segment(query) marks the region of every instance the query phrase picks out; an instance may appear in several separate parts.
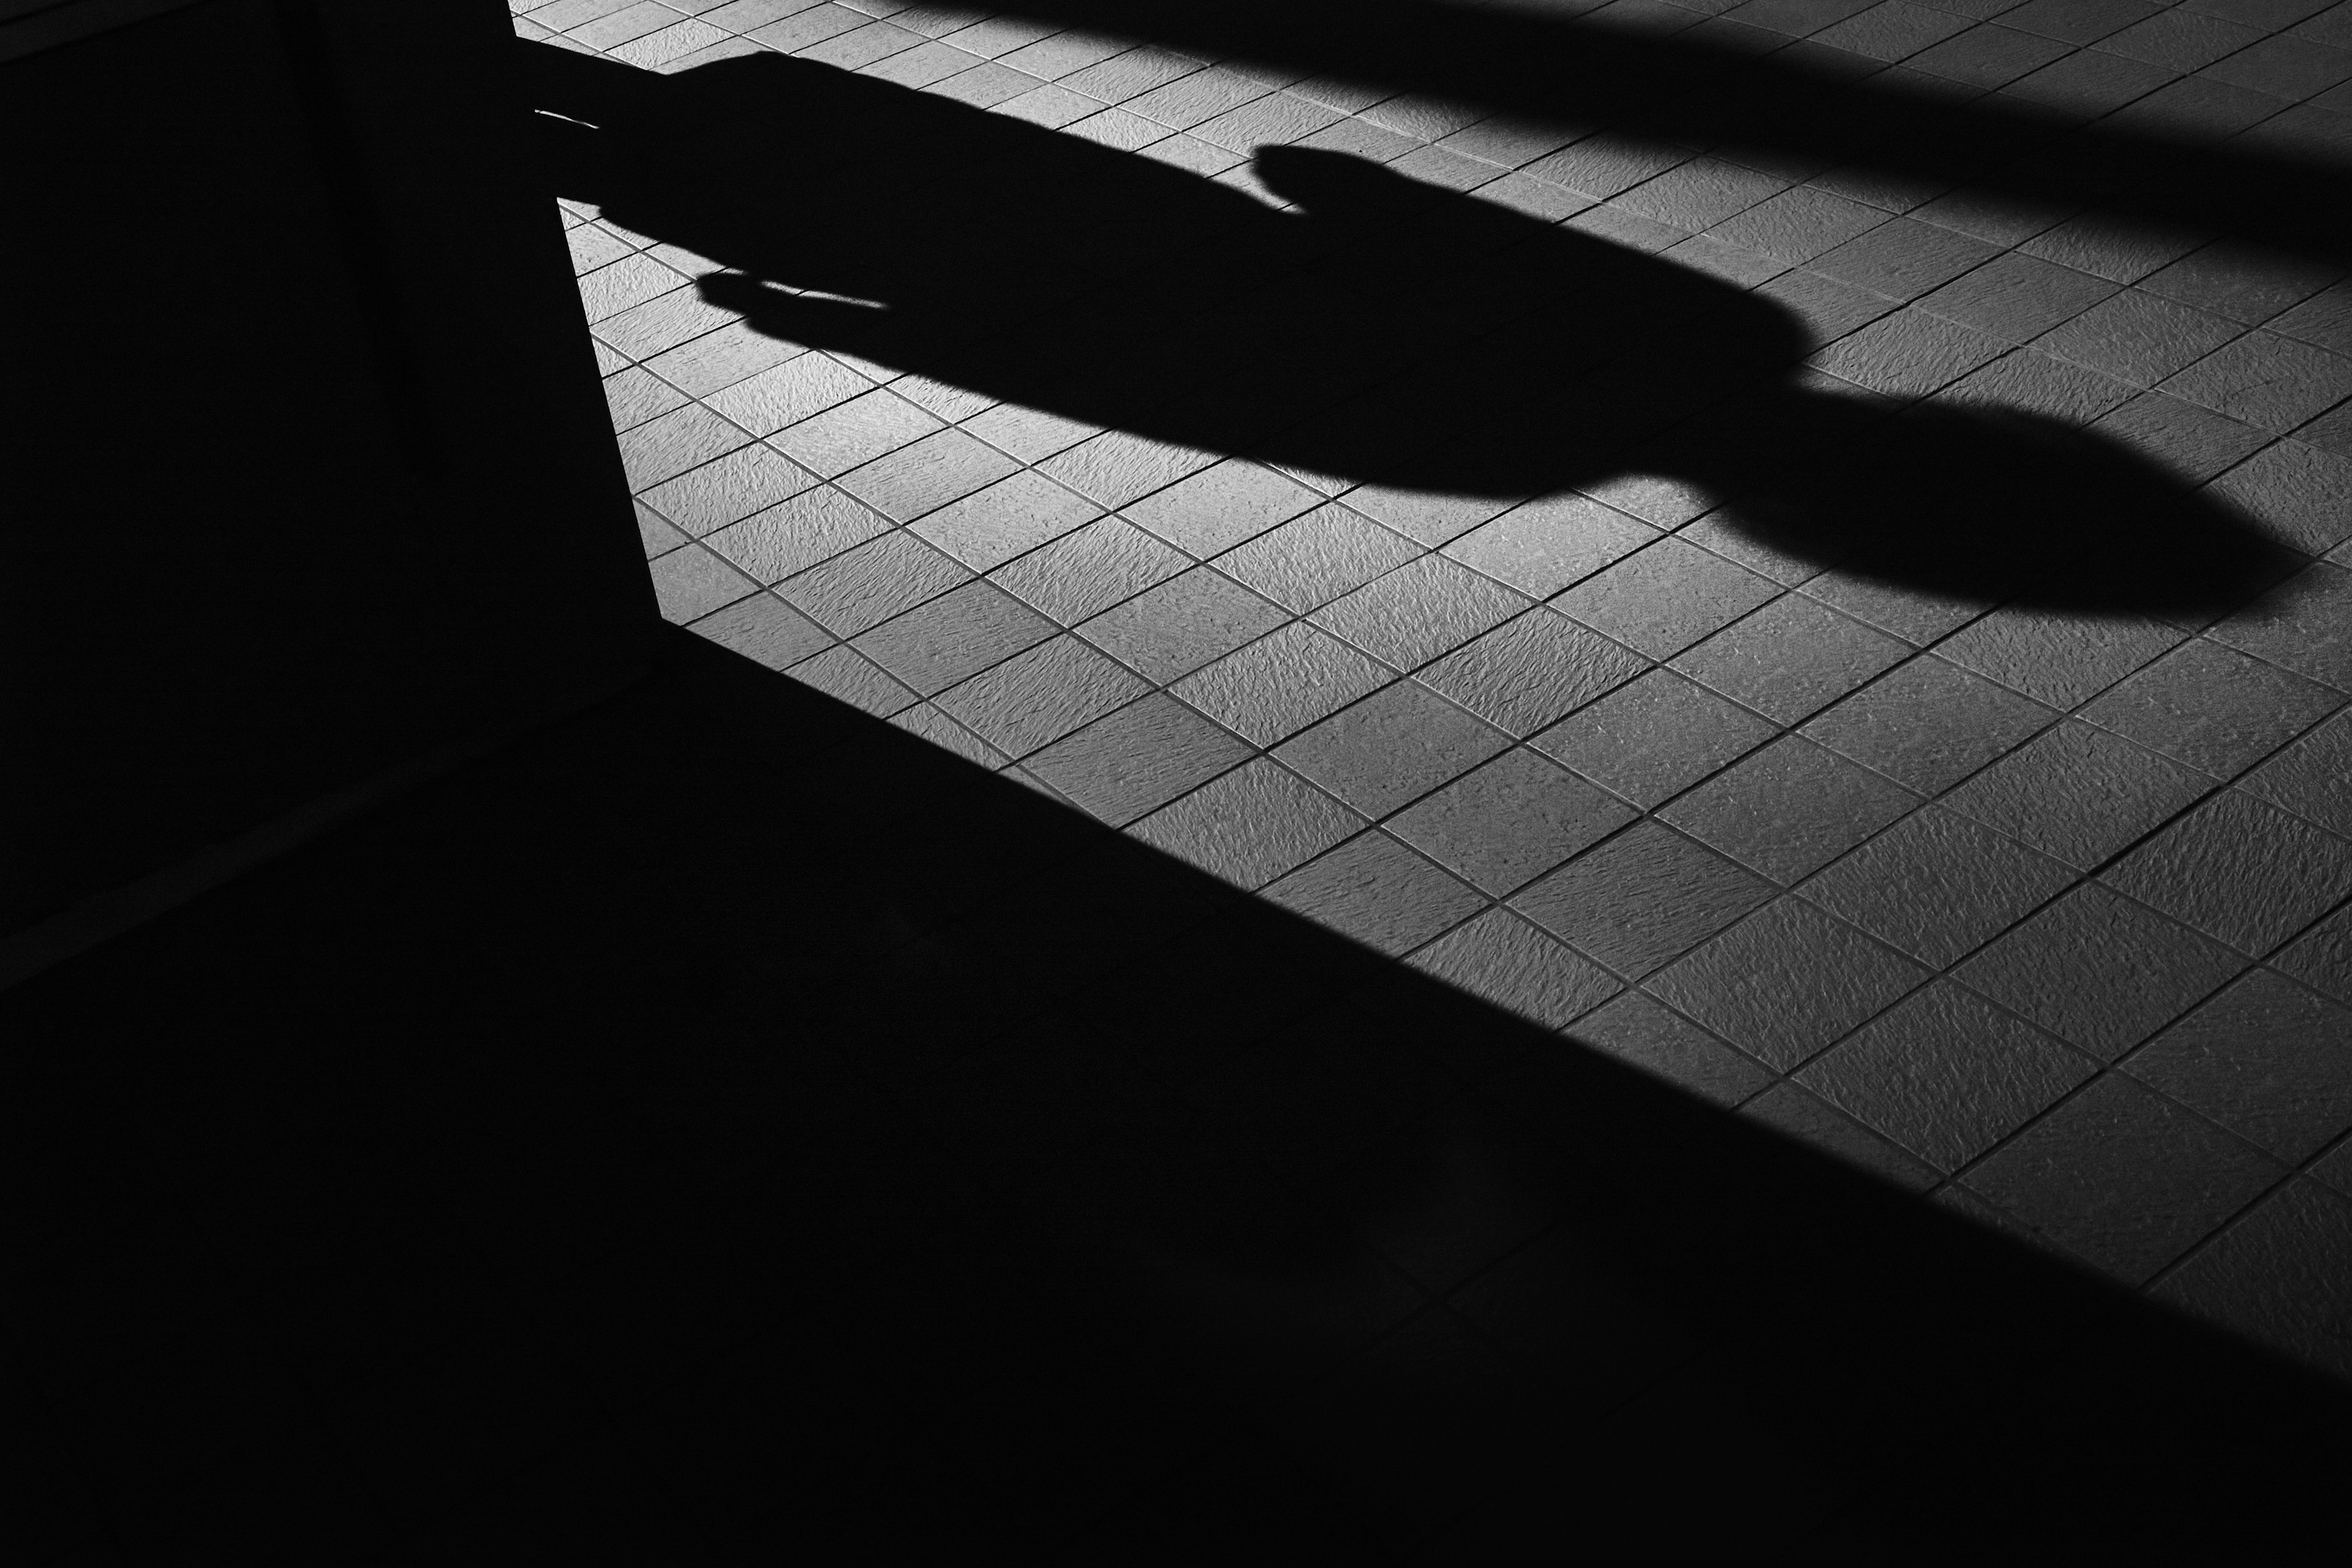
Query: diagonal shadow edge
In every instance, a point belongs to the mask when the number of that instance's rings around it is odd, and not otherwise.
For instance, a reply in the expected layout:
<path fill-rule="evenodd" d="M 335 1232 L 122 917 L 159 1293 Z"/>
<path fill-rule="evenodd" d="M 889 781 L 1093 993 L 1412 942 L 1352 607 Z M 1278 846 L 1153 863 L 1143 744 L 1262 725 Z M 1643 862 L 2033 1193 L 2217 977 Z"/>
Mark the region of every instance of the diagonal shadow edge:
<path fill-rule="evenodd" d="M 2098 127 L 2063 109 L 1948 82 L 1943 94 L 1853 79 L 1872 61 L 1798 47 L 1799 64 L 1744 47 L 1423 0 L 1381 0 L 1343 6 L 1329 0 L 1022 0 L 1003 14 L 1181 47 L 1217 60 L 1238 60 L 1475 104 L 1579 132 L 1610 129 L 1698 148 L 1741 148 L 1832 166 L 1856 166 L 1948 186 L 1979 185 L 2021 198 L 2089 207 L 2196 233 L 2227 231 L 2256 243 L 2346 263 L 2345 148 L 2320 129 L 2296 132 L 2273 120 L 2226 141 Z"/>
<path fill-rule="evenodd" d="M 1616 1535 L 1791 1552 L 1812 1541 L 1962 1561 L 2000 1542 L 2257 1548 L 2319 1522 L 2346 1433 L 2341 1387 L 1932 1211 L 1858 1173 L 1237 893 L 935 748 L 678 631 L 655 680 L 0 999 L 8 1028 L 18 1353 L 134 1557 L 224 1549 L 332 1561 L 430 1560 L 505 1541 L 620 1562 L 693 1538 L 713 1561 L 790 1544 L 961 1550 L 978 1539 L 1086 1561 L 1111 1542 L 1143 1562 L 1284 1555 L 1334 1542 L 1389 1561 L 1447 1539 L 1488 1561 Z M 1437 1194 L 1436 1230 L 1387 1223 Z"/>

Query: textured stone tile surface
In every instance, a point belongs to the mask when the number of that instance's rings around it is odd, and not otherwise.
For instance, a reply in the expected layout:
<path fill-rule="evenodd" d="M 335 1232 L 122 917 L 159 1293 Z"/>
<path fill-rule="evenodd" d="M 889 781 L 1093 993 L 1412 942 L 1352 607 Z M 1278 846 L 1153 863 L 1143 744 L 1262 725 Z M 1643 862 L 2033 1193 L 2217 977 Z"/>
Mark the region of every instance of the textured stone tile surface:
<path fill-rule="evenodd" d="M 2352 954 L 2352 300 L 2334 259 L 2253 237 L 2124 219 L 2090 187 L 2016 192 L 1771 152 L 1709 154 L 1456 102 L 980 14 L 772 0 L 515 3 L 518 30 L 687 82 L 730 53 L 779 51 L 1024 128 L 1031 156 L 1086 154 L 1103 199 L 1024 195 L 1002 244 L 1094 257 L 993 336 L 969 299 L 940 315 L 958 354 L 921 366 L 730 308 L 693 279 L 758 260 L 570 202 L 566 230 L 663 612 L 721 645 L 1034 784 L 1174 855 L 1577 1041 L 1800 1139 L 1944 1203 L 2308 1357 L 2326 1359 L 2352 1292 L 2344 1146 Z M 1646 36 L 1789 50 L 1829 79 L 2241 149 L 2339 143 L 2352 30 L 2318 5 L 2156 6 L 2127 0 L 1952 5 L 1671 3 L 1605 8 Z M 2096 604 L 2021 568 L 2000 589 L 1850 560 L 1852 546 L 1911 528 L 1921 500 L 1891 479 L 1835 539 L 1750 526 L 1740 504 L 1794 473 L 1839 473 L 1866 449 L 1772 416 L 1673 425 L 1681 414 L 1774 376 L 1856 411 L 1888 398 L 2086 437 L 2183 495 L 2194 486 L 2272 552 L 2222 600 L 2157 592 L 2174 557 L 2124 532 L 2037 543 L 2064 583 L 2108 585 Z M 1370 228 L 1252 254 L 1248 222 L 1299 204 L 1261 151 L 1288 145 L 1444 215 L 1442 234 Z M 1270 376 L 1203 378 L 1226 330 L 1251 334 L 1403 256 L 1435 330 L 1391 353 L 1410 312 L 1327 331 Z M 1601 247 L 1657 316 L 1711 308 L 1721 326 L 1661 357 L 1596 307 L 1570 335 L 1549 332 L 1526 289 L 1550 242 Z M 977 233 L 1020 183 L 931 149 L 893 173 L 907 214 L 935 199 Z M 1229 193 L 1218 233 L 1121 224 L 1118 190 L 1150 174 L 1149 215 Z M 1182 353 L 1121 321 L 1121 279 L 1189 303 Z M 1476 467 L 1570 437 L 1591 446 L 1568 482 L 1507 482 Z M 1071 356 L 1027 398 L 987 384 L 992 359 Z M 1532 423 L 1481 389 L 1538 385 L 1575 408 Z M 1791 358 L 1713 367 L 1707 354 L 1769 337 Z M 1578 362 L 1597 331 L 1617 357 Z"/>

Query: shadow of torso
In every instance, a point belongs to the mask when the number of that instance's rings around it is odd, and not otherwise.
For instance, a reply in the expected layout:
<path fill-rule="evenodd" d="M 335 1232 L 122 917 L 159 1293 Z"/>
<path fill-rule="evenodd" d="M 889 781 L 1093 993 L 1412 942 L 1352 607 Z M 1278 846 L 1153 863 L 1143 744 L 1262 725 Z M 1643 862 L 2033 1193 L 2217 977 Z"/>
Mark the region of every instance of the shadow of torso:
<path fill-rule="evenodd" d="M 1806 391 L 1796 376 L 1815 344 L 1802 321 L 1778 303 L 1706 274 L 1332 151 L 1263 148 L 1249 173 L 1286 207 L 1190 169 L 848 72 L 772 54 L 731 59 L 666 78 L 538 49 L 541 103 L 597 129 L 560 126 L 552 153 L 562 193 L 600 203 L 610 218 L 719 263 L 702 292 L 762 331 L 1098 426 L 1364 483 L 1510 500 L 1644 472 L 1685 482 L 1774 549 L 1909 587 L 2102 612 L 2208 610 L 2242 597 L 2265 568 L 2255 536 L 2117 443 L 2035 416 L 1927 405 L 1896 420 L 1873 402 Z"/>

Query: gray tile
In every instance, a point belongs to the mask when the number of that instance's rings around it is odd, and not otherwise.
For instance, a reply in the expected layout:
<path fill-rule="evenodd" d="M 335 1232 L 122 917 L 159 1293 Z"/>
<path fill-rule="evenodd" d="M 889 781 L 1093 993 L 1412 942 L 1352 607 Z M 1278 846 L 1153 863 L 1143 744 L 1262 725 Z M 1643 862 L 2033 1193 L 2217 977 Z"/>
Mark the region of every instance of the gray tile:
<path fill-rule="evenodd" d="M 1526 736 L 1612 690 L 1648 669 L 1650 661 L 1546 606 L 1539 606 L 1508 621 L 1422 668 L 1416 678 L 1514 735 Z"/>
<path fill-rule="evenodd" d="M 940 693 L 937 708 L 1010 757 L 1020 758 L 1145 694 L 1149 685 L 1117 662 L 1076 637 L 1064 635 L 1021 652 Z"/>
<path fill-rule="evenodd" d="M 1053 635 L 1053 625 L 992 584 L 970 582 L 859 635 L 855 641 L 859 650 L 920 693 L 929 697 Z"/>
<path fill-rule="evenodd" d="M 887 718 L 918 704 L 919 696 L 852 647 L 837 647 L 794 665 L 786 672 L 792 679 L 880 718 Z"/>
<path fill-rule="evenodd" d="M 1209 465 L 1213 459 L 1206 454 L 1116 431 L 1097 436 L 1036 464 L 1040 471 L 1108 508 L 1118 509 Z"/>
<path fill-rule="evenodd" d="M 1800 595 L 1788 595 L 1775 600 L 1674 658 L 1672 668 L 1784 724 L 1796 724 L 1910 655 L 1910 647 Z"/>
<path fill-rule="evenodd" d="M 1377 829 L 1349 841 L 1267 887 L 1265 895 L 1273 901 L 1384 952 L 1400 956 L 1475 911 L 1485 901 L 1479 895 Z"/>
<path fill-rule="evenodd" d="M 1809 900 L 1930 965 L 1947 967 L 2051 899 L 2076 879 L 2073 869 L 1943 808 L 1932 805 L 1905 818 L 1810 879 L 1798 889 Z"/>
<path fill-rule="evenodd" d="M 2234 505 L 2273 540 L 2308 554 L 2323 554 L 2352 537 L 2352 511 L 2342 500 L 2352 489 L 2352 458 L 2296 440 L 2282 440 L 2262 449 L 2213 481 L 2207 493 Z M 2330 419 L 2352 414 L 2352 404 Z"/>
<path fill-rule="evenodd" d="M 1935 1185 L 1936 1171 L 1801 1086 L 1784 1079 L 1744 1105 L 1741 1114 L 1823 1152 L 1857 1167 L 1916 1194 Z"/>
<path fill-rule="evenodd" d="M 2318 561 L 2261 599 L 2212 628 L 2210 635 L 2217 640 L 2341 690 L 2352 691 L 2352 571 Z"/>
<path fill-rule="evenodd" d="M 778 584 L 780 596 L 838 636 L 853 637 L 971 578 L 970 572 L 910 535 L 892 531 L 824 562 Z"/>
<path fill-rule="evenodd" d="M 2244 969 L 2243 958 L 2153 911 L 2092 883 L 2078 888 L 2022 922 L 1952 973 L 1954 977 L 2011 1011 L 2105 1059 L 2113 1060 L 2156 1032 Z"/>
<path fill-rule="evenodd" d="M 1247 745 L 1164 694 L 1152 694 L 1110 714 L 1033 755 L 1024 764 L 1030 772 L 1086 811 L 1116 826 L 1134 821 L 1244 761 L 1250 754 Z"/>
<path fill-rule="evenodd" d="M 990 578 L 1062 625 L 1074 626 L 1187 570 L 1192 564 L 1187 557 L 1125 521 L 1113 516 L 1087 524 L 993 571 Z"/>
<path fill-rule="evenodd" d="M 1946 1173 L 1966 1164 L 2088 1078 L 2096 1068 L 2082 1055 L 1956 985 L 1939 982 L 1912 994 L 1803 1069 L 1798 1081 Z"/>
<path fill-rule="evenodd" d="M 1643 675 L 1535 736 L 1530 744 L 1638 805 L 1654 807 L 1771 738 L 1777 731 L 1769 721 L 1662 668 Z"/>
<path fill-rule="evenodd" d="M 2083 718 L 2189 765 L 2225 779 L 2238 774 L 2345 703 L 2343 694 L 2200 637 L 2189 641 L 2101 695 L 2083 710 Z"/>
<path fill-rule="evenodd" d="M 1565 1027 L 1622 989 L 1617 979 L 1517 916 L 1495 909 L 1453 930 L 1412 955 L 1409 961 L 1418 970 L 1551 1028 Z"/>
<path fill-rule="evenodd" d="M 2078 721 L 2068 720 L 1941 797 L 1944 805 L 2080 869 L 2092 869 L 2189 805 L 2214 786 L 2212 779 Z"/>
<path fill-rule="evenodd" d="M 823 650 L 835 641 L 828 633 L 771 595 L 756 595 L 736 602 L 692 623 L 695 633 L 772 669 L 783 669 Z"/>
<path fill-rule="evenodd" d="M 1548 598 L 1654 541 L 1658 531 L 1592 499 L 1574 494 L 1528 501 L 1444 545 L 1444 554 L 1536 598 Z"/>
<path fill-rule="evenodd" d="M 2059 356 L 2150 388 L 2243 331 L 2238 323 L 2157 295 L 2128 289 L 2093 306 L 2036 340 L 2037 345 Z"/>
<path fill-rule="evenodd" d="M 1272 746 L 1396 679 L 1394 673 L 1319 629 L 1294 621 L 1171 685 L 1171 691 L 1258 746 Z"/>
<path fill-rule="evenodd" d="M 1288 618 L 1283 610 L 1212 570 L 1202 566 L 1166 580 L 1078 626 L 1080 635 L 1154 681 L 1171 682 L 1265 634 Z"/>
<path fill-rule="evenodd" d="M 2352 906 L 2347 906 L 2318 923 L 2270 961 L 2273 966 L 2339 1001 L 2352 1003 Z"/>
<path fill-rule="evenodd" d="M 2101 881 L 2252 956 L 2263 955 L 2352 893 L 2352 844 L 2252 796 L 2231 789 L 2212 797 L 2102 873 Z"/>
<path fill-rule="evenodd" d="M 659 608 L 665 619 L 678 625 L 691 623 L 757 591 L 758 584 L 709 552 L 690 546 L 663 554 L 650 563 L 649 568 Z"/>
<path fill-rule="evenodd" d="M 1260 757 L 1215 778 L 1133 825 L 1137 837 L 1244 889 L 1256 889 L 1363 829 L 1363 819 L 1269 760 Z"/>
<path fill-rule="evenodd" d="M 1596 847 L 1511 899 L 1512 907 L 1601 963 L 1629 977 L 1640 977 L 1677 958 L 1772 897 L 1771 884 L 1655 822 L 1644 822 Z"/>
<path fill-rule="evenodd" d="M 1322 495 L 1260 464 L 1234 458 L 1193 474 L 1123 509 L 1123 515 L 1160 538 L 1199 558 L 1212 557 L 1323 503 Z"/>
<path fill-rule="evenodd" d="M 773 584 L 843 554 L 890 531 L 890 523 L 869 508 L 828 486 L 805 491 L 705 537 L 704 543 L 762 582 Z M 950 563 L 940 562 L 936 569 L 944 583 L 961 580 Z M 917 572 L 919 576 L 929 576 L 927 569 Z"/>
<path fill-rule="evenodd" d="M 2158 621 L 2086 617 L 2011 607 L 1984 616 L 1936 646 L 1937 657 L 1990 678 L 2059 710 L 2071 710 L 2183 641 L 2185 633 Z"/>
<path fill-rule="evenodd" d="M 1407 563 L 1311 613 L 1316 623 L 1398 668 L 1410 670 L 1489 630 L 1529 607 L 1526 597 L 1440 555 L 1429 554 Z"/>
<path fill-rule="evenodd" d="M 1376 818 L 1385 816 L 1510 746 L 1508 738 L 1413 682 L 1401 681 L 1346 709 L 1287 742 L 1276 753 L 1286 763 L 1358 810 Z"/>
<path fill-rule="evenodd" d="M 709 405 L 754 435 L 765 437 L 874 390 L 873 383 L 826 354 L 808 352 L 702 395 Z"/>
<path fill-rule="evenodd" d="M 1577 1021 L 1574 1037 L 1644 1071 L 1722 1106 L 1736 1106 L 1754 1097 L 1774 1080 L 1765 1068 L 1653 998 L 1630 991 Z"/>
<path fill-rule="evenodd" d="M 1278 527 L 1218 558 L 1217 568 L 1276 602 L 1302 614 L 1349 592 L 1419 553 L 1416 545 L 1342 507 L 1328 504 Z"/>
<path fill-rule="evenodd" d="M 1533 752 L 1517 748 L 1470 772 L 1397 816 L 1389 824 L 1390 831 L 1491 895 L 1503 895 L 1557 866 L 1633 820 L 1636 814 L 1623 803 Z"/>
<path fill-rule="evenodd" d="M 769 443 L 822 478 L 838 476 L 942 429 L 941 422 L 924 410 L 884 389 L 862 395 L 796 423 L 768 437 Z"/>
<path fill-rule="evenodd" d="M 1020 471 L 932 511 L 913 525 L 910 531 L 977 572 L 989 573 L 1012 559 L 1076 529 L 1098 515 L 1098 509 L 1074 493 L 1034 474 Z"/>
<path fill-rule="evenodd" d="M 2352 1007 L 2326 999 L 2276 973 L 2256 969 L 2159 1035 L 2127 1059 L 2124 1069 L 2284 1162 L 2299 1164 L 2352 1127 Z"/>
<path fill-rule="evenodd" d="M 633 491 L 641 491 L 748 444 L 747 434 L 698 405 L 689 405 L 640 424 L 617 437 L 627 479 Z"/>
<path fill-rule="evenodd" d="M 1695 788 L 1659 811 L 1659 817 L 1778 882 L 1794 883 L 1913 808 L 1919 798 L 1876 773 L 1798 736 L 1785 736 Z"/>
<path fill-rule="evenodd" d="M 2125 1078 L 2111 1074 L 2100 1079 L 1968 1173 L 1966 1185 L 2108 1274 L 2130 1284 L 2143 1283 L 2236 1214 L 2286 1173 L 2265 1155 Z"/>
<path fill-rule="evenodd" d="M 1646 990 L 1780 1070 L 1790 1071 L 1930 978 L 1927 971 L 1800 900 L 1782 897 L 1644 983 Z"/>
<path fill-rule="evenodd" d="M 2263 1342 L 2339 1379 L 2352 1375 L 2343 1325 L 2352 1314 L 2352 1200 L 2316 1183 L 2298 1180 L 2265 1198 L 2160 1283 L 2153 1293 L 2158 1299 Z"/>
<path fill-rule="evenodd" d="M 641 499 L 690 534 L 705 535 L 810 489 L 817 481 L 790 460 L 757 445 L 744 447 L 646 490 Z"/>
<path fill-rule="evenodd" d="M 1345 504 L 1423 546 L 1436 547 L 1455 539 L 1517 503 L 1513 501 L 1479 497 L 1454 496 L 1369 485 L 1347 490 L 1341 498 Z"/>
<path fill-rule="evenodd" d="M 840 486 L 893 519 L 907 522 L 978 491 L 1015 472 L 1018 466 L 1013 459 L 963 431 L 950 426 L 898 447 L 838 477 Z M 1023 475 L 1024 491 L 1034 496 L 1047 489 L 1034 475 Z"/>
<path fill-rule="evenodd" d="M 1588 578 L 1551 601 L 1553 605 L 1588 626 L 1654 658 L 1668 658 L 1761 605 L 1780 591 L 1771 581 L 1671 536 L 1664 538 Z"/>

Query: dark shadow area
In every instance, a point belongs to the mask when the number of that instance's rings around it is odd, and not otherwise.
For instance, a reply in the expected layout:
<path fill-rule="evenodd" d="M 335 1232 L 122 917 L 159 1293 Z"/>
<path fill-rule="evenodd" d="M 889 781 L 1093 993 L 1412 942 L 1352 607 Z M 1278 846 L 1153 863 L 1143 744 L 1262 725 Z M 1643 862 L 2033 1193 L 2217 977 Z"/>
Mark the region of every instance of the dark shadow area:
<path fill-rule="evenodd" d="M 667 77 L 528 46 L 541 116 L 555 186 L 622 224 L 736 269 L 704 280 L 704 295 L 779 338 L 852 354 L 1090 424 L 1369 484 L 1514 499 L 1643 473 L 1693 486 L 1752 538 L 1807 561 L 1934 593 L 2098 611 L 2210 616 L 2243 603 L 2276 570 L 2259 535 L 2107 436 L 2036 415 L 1943 403 L 1907 405 L 1809 390 L 1798 378 L 1813 342 L 1787 306 L 1695 270 L 1328 152 L 1269 148 L 1255 167 L 1289 212 L 1187 172 L 880 81 L 772 54 L 724 61 Z"/>
<path fill-rule="evenodd" d="M 1859 1175 L 1213 883 L 1028 793 L 679 632 L 654 681 L 0 998 L 0 1076 L 20 1485 L 18 1563 L 473 1563 L 1651 1561 L 1708 1549 L 1748 1561 L 2287 1561 L 2307 1531 L 2333 1527 L 2345 1457 L 2341 1391 L 1918 1206 Z"/>
<path fill-rule="evenodd" d="M 1541 3 L 1481 5 L 1402 0 L 1023 0 L 1010 14 L 1175 47 L 1465 103 L 1575 132 L 1599 127 L 1658 145 L 1745 153 L 1798 178 L 1840 169 L 1948 187 L 1969 186 L 2194 233 L 2231 233 L 2257 245 L 2347 262 L 2347 174 L 2352 156 L 2339 116 L 2299 106 L 2272 119 L 2195 81 L 2165 87 L 2170 74 L 2115 55 L 2060 63 L 2058 79 L 2012 81 L 1996 58 L 1943 78 L 1678 6 L 1616 5 L 1600 20 L 1565 19 L 1597 7 L 1569 0 L 1557 18 L 1508 13 L 1541 10 Z M 1868 8 L 1857 4 L 1820 7 L 1822 21 Z M 2095 11 L 2080 19 L 2091 38 L 2108 31 Z"/>

